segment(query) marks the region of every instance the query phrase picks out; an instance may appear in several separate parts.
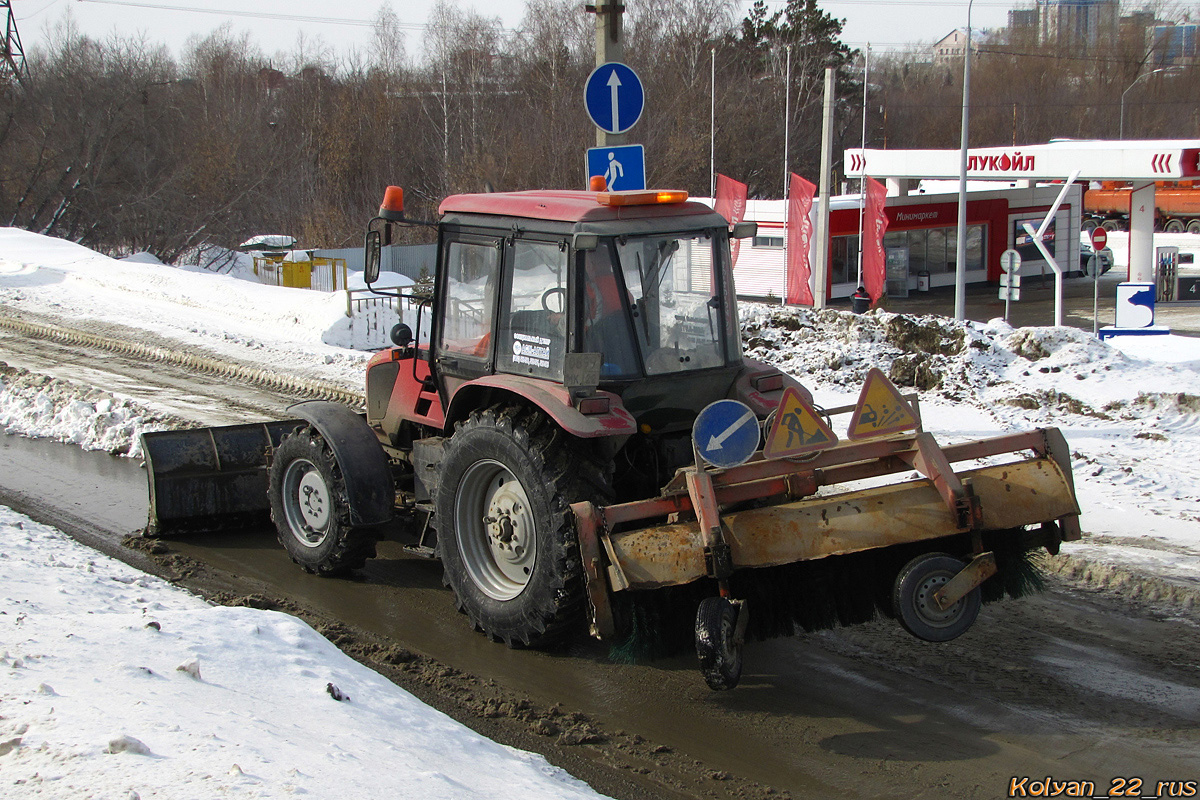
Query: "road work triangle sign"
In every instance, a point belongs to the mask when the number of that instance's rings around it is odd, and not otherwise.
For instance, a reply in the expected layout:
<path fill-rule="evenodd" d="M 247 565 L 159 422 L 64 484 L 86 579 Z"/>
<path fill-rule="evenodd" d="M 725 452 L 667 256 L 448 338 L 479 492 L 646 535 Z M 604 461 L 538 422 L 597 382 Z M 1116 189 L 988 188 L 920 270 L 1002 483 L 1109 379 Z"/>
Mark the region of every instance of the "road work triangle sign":
<path fill-rule="evenodd" d="M 837 443 L 838 438 L 828 425 L 802 397 L 794 387 L 788 387 L 777 411 L 764 448 L 763 457 L 770 459 L 788 457 L 830 447 Z"/>
<path fill-rule="evenodd" d="M 912 408 L 901 396 L 898 390 L 878 368 L 872 368 L 869 373 L 853 413 L 847 435 L 851 440 L 885 435 L 918 428 L 919 420 Z"/>

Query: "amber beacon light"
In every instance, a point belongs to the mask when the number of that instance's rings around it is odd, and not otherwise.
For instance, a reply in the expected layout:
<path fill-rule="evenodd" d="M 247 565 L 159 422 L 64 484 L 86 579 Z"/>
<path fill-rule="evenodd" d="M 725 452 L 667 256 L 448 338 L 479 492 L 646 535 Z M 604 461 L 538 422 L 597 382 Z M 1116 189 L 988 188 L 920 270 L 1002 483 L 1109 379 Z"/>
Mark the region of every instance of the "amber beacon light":
<path fill-rule="evenodd" d="M 404 219 L 404 192 L 402 187 L 398 186 L 388 186 L 385 191 L 384 198 L 379 210 L 379 217 L 391 221 L 398 221 Z"/>

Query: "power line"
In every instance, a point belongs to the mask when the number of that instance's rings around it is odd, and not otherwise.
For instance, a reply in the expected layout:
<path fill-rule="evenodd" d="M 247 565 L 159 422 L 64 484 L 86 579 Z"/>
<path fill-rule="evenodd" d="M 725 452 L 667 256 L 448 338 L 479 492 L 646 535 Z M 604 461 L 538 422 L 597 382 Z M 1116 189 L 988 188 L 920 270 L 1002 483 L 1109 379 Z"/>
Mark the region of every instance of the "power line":
<path fill-rule="evenodd" d="M 260 12 L 245 10 L 219 9 L 146 2 L 136 2 L 132 0 L 77 0 L 82 3 L 110 5 L 170 11 L 181 11 L 191 13 L 201 13 L 222 16 L 250 18 L 303 23 L 328 24 L 371 28 L 375 27 L 375 21 L 352 18 L 286 14 L 270 12 Z M 397 26 L 402 29 L 415 32 L 424 32 L 429 26 L 424 23 L 408 23 L 398 22 Z M 510 34 L 513 30 L 501 27 L 501 31 Z"/>
<path fill-rule="evenodd" d="M 342 25 L 360 27 L 373 27 L 375 23 L 370 20 L 348 18 L 285 14 L 242 10 L 205 8 L 192 6 L 183 6 L 144 2 L 135 2 L 131 0 L 78 0 L 88 3 L 184 12 L 282 21 Z M 412 30 L 423 30 L 426 25 L 411 23 L 399 23 L 399 27 Z"/>

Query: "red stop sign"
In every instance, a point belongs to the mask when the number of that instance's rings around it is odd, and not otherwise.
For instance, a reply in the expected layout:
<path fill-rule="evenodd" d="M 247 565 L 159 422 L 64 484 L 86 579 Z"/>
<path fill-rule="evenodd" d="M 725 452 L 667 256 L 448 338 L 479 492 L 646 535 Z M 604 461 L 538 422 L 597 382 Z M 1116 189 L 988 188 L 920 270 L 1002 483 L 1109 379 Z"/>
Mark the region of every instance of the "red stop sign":
<path fill-rule="evenodd" d="M 1106 246 L 1108 237 L 1107 230 L 1101 227 L 1097 227 L 1091 231 L 1091 239 L 1093 247 L 1097 252 Z"/>

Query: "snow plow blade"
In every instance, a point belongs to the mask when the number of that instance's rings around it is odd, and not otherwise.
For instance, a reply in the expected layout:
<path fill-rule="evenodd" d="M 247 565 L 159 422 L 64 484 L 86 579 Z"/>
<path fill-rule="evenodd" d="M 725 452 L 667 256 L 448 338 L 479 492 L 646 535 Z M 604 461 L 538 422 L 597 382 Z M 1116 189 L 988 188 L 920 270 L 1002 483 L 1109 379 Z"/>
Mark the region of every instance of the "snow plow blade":
<path fill-rule="evenodd" d="M 269 454 L 285 435 L 301 423 L 295 420 L 218 427 L 145 433 L 141 438 L 148 476 L 150 509 L 145 535 L 155 536 L 211 531 L 259 520 L 269 511 L 267 466 Z"/>
<path fill-rule="evenodd" d="M 593 634 L 605 639 L 617 633 L 610 606 L 611 593 L 684 585 L 705 577 L 721 579 L 734 570 L 778 566 L 927 541 L 932 551 L 945 547 L 932 541 L 961 535 L 964 554 L 983 555 L 982 536 L 1001 537 L 1022 548 L 1043 545 L 1055 553 L 1059 542 L 1080 539 L 1077 503 L 1066 442 L 1058 430 L 1051 428 L 942 447 L 927 433 L 840 444 L 804 461 L 756 459 L 741 466 L 713 471 L 683 469 L 658 498 L 604 507 L 585 502 L 573 504 L 593 612 Z M 815 497 L 821 487 L 915 470 L 922 478 Z M 1034 457 L 954 473 L 951 463 L 1017 453 L 1029 449 Z"/>

